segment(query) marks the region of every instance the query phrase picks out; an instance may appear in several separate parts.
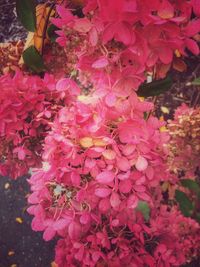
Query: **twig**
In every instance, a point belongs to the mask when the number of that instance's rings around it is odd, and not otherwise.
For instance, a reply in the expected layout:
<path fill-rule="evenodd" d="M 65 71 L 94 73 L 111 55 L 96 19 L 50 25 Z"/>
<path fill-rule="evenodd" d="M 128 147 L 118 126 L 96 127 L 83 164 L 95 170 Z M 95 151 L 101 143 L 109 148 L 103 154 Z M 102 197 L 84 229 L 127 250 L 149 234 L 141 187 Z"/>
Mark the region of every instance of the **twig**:
<path fill-rule="evenodd" d="M 153 101 L 152 101 L 154 105 L 154 109 L 156 104 L 158 98 L 159 97 L 155 96 L 153 97 Z M 148 120 L 151 115 L 154 111 L 155 110 L 153 110 L 149 111 L 149 113 L 147 115 L 146 121 L 147 120 Z"/>
<path fill-rule="evenodd" d="M 53 3 L 53 5 L 52 3 L 48 12 L 47 17 L 45 21 L 45 23 L 42 35 L 42 42 L 41 55 L 43 55 L 44 51 L 44 44 L 46 37 L 46 33 L 49 21 L 50 16 L 53 9 L 55 5 L 55 3 Z"/>

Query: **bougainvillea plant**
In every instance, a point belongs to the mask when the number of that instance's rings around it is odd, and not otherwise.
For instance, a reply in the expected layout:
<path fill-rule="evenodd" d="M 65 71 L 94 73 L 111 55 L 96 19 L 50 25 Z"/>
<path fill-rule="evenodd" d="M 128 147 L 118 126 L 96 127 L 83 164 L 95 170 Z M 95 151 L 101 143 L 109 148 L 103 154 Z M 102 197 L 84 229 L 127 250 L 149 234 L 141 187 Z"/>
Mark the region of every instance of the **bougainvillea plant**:
<path fill-rule="evenodd" d="M 192 200 L 199 199 L 198 183 L 195 176 L 199 167 L 199 109 L 190 109 L 183 106 L 176 111 L 174 120 L 168 126 L 153 115 L 154 104 L 142 97 L 158 94 L 168 88 L 170 78 L 166 77 L 171 69 L 181 70 L 185 66 L 184 58 L 191 53 L 195 55 L 199 55 L 200 9 L 200 0 L 180 1 L 158 0 L 151 1 L 123 0 L 111 1 L 99 0 L 71 1 L 57 1 L 57 5 L 48 2 L 36 7 L 33 1 L 17 0 L 18 17 L 30 32 L 20 63 L 24 63 L 32 70 L 32 74 L 25 69 L 2 75 L 0 82 L 2 90 L 0 97 L 0 149 L 1 153 L 0 166 L 1 174 L 16 178 L 32 169 L 32 175 L 29 181 L 31 189 L 28 212 L 33 215 L 32 228 L 36 231 L 43 231 L 43 238 L 47 241 L 55 237 L 59 238 L 56 248 L 55 262 L 59 267 L 94 266 L 161 267 L 180 266 L 198 257 L 200 253 L 200 230 L 198 204 L 194 209 Z M 180 183 L 179 170 L 184 171 L 186 176 Z M 23 15 L 25 10 L 29 12 L 29 21 Z M 190 187 L 197 188 L 195 198 L 190 191 L 195 191 Z M 192 205 L 186 210 L 188 202 Z"/>

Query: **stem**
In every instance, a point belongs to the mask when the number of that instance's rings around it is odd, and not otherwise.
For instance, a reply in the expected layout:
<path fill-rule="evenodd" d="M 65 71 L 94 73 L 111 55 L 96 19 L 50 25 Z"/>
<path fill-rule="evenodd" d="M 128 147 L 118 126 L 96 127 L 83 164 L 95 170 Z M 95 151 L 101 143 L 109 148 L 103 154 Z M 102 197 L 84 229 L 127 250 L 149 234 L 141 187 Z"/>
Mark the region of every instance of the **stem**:
<path fill-rule="evenodd" d="M 43 55 L 44 51 L 44 44 L 46 37 L 46 33 L 49 21 L 50 16 L 53 9 L 55 5 L 55 3 L 53 3 L 53 5 L 52 3 L 48 12 L 47 17 L 45 21 L 45 23 L 42 35 L 42 42 L 41 55 Z"/>

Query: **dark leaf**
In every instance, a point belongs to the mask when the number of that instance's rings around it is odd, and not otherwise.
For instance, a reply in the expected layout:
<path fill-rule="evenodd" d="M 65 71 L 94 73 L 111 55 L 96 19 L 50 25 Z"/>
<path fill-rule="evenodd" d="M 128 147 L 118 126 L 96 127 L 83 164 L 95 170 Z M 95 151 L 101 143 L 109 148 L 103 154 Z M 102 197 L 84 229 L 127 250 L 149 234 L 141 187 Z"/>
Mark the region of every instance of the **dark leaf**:
<path fill-rule="evenodd" d="M 23 58 L 24 62 L 29 68 L 35 72 L 39 73 L 44 71 L 45 69 L 45 68 L 42 57 L 41 56 L 37 50 L 34 46 L 30 46 L 30 47 L 26 49 L 23 53 Z"/>
<path fill-rule="evenodd" d="M 143 201 L 139 201 L 137 206 L 136 210 L 140 211 L 142 213 L 145 220 L 148 221 L 150 216 L 150 209 L 147 203 L 148 202 Z"/>
<path fill-rule="evenodd" d="M 194 205 L 193 204 L 184 192 L 177 190 L 176 189 L 175 196 L 176 200 L 179 204 L 180 209 L 183 215 L 187 217 L 191 216 L 193 212 L 194 208 Z"/>
<path fill-rule="evenodd" d="M 200 77 L 197 78 L 190 83 L 193 85 L 200 85 Z"/>
<path fill-rule="evenodd" d="M 198 221 L 200 224 L 200 213 L 197 213 L 195 217 L 196 221 Z"/>
<path fill-rule="evenodd" d="M 54 25 L 52 24 L 48 27 L 47 32 L 47 34 L 49 38 L 51 41 L 51 42 L 55 42 L 55 41 L 58 36 L 55 32 L 55 31 L 59 29 Z"/>
<path fill-rule="evenodd" d="M 183 186 L 198 194 L 200 194 L 200 188 L 199 184 L 195 181 L 188 179 L 185 179 L 181 180 L 182 187 Z"/>
<path fill-rule="evenodd" d="M 16 0 L 16 5 L 17 15 L 19 19 L 25 28 L 29 31 L 34 32 L 36 28 L 36 4 L 35 0 Z"/>
<path fill-rule="evenodd" d="M 169 90 L 171 87 L 173 83 L 171 78 L 169 77 L 167 77 L 167 78 L 159 80 L 154 81 L 150 83 L 145 83 L 140 86 L 137 92 L 138 95 L 142 97 L 156 96 L 161 94 Z"/>

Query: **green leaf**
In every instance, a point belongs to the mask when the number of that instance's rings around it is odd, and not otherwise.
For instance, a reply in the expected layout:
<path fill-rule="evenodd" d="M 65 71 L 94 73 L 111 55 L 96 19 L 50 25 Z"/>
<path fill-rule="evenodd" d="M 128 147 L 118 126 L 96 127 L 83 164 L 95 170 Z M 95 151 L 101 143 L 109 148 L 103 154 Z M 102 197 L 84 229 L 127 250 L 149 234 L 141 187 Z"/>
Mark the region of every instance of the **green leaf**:
<path fill-rule="evenodd" d="M 196 194 L 200 194 L 200 187 L 198 183 L 197 182 L 190 179 L 185 179 L 181 180 L 182 187 L 183 186 L 196 193 Z"/>
<path fill-rule="evenodd" d="M 176 189 L 175 196 L 176 200 L 179 204 L 180 209 L 183 215 L 187 217 L 191 216 L 193 212 L 194 208 L 194 205 L 193 204 L 184 192 L 177 190 Z"/>
<path fill-rule="evenodd" d="M 55 42 L 55 41 L 58 36 L 55 32 L 56 30 L 60 30 L 54 25 L 52 24 L 48 27 L 47 32 L 48 36 L 51 41 L 51 42 Z"/>
<path fill-rule="evenodd" d="M 190 83 L 193 85 L 200 85 L 200 77 L 197 78 Z"/>
<path fill-rule="evenodd" d="M 196 217 L 195 215 L 196 222 L 197 220 L 200 224 L 200 213 L 196 213 Z"/>
<path fill-rule="evenodd" d="M 34 46 L 31 46 L 24 51 L 22 56 L 23 56 L 24 63 L 32 70 L 37 73 L 39 73 L 45 71 L 45 66 L 43 62 L 43 60 L 41 56 L 37 50 Z"/>
<path fill-rule="evenodd" d="M 171 87 L 173 83 L 171 78 L 169 77 L 167 77 L 167 78 L 159 80 L 154 81 L 150 83 L 145 83 L 140 86 L 137 92 L 138 96 L 144 97 L 155 96 L 159 95 L 169 90 Z"/>
<path fill-rule="evenodd" d="M 150 209 L 148 204 L 146 203 L 148 202 L 143 201 L 139 201 L 137 206 L 136 209 L 137 210 L 141 212 L 142 213 L 145 220 L 148 221 L 150 216 Z"/>
<path fill-rule="evenodd" d="M 16 7 L 17 15 L 19 19 L 23 25 L 28 31 L 33 32 L 35 31 L 36 27 L 36 4 L 35 0 L 16 0 Z"/>

